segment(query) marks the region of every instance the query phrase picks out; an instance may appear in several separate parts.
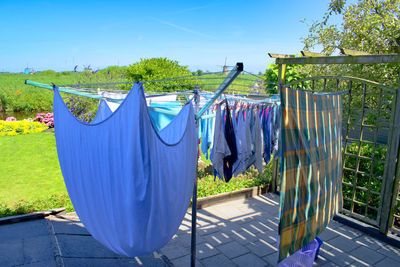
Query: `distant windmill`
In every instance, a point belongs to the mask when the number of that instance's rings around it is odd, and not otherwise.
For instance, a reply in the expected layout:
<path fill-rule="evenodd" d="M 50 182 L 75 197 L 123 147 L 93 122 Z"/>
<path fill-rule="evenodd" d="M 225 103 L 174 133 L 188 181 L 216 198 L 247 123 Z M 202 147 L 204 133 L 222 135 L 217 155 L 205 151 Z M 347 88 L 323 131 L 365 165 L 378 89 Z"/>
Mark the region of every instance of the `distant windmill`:
<path fill-rule="evenodd" d="M 84 71 L 90 72 L 91 74 L 92 70 L 91 65 L 85 66 L 84 64 Z"/>
<path fill-rule="evenodd" d="M 77 72 L 78 65 L 77 64 L 74 68 L 74 72 Z"/>
<path fill-rule="evenodd" d="M 227 66 L 226 64 L 227 60 L 227 56 L 225 59 L 225 64 L 223 66 L 221 65 L 216 65 L 223 68 L 222 69 L 223 74 L 226 75 L 228 74 L 228 67 L 234 67 L 232 66 Z"/>

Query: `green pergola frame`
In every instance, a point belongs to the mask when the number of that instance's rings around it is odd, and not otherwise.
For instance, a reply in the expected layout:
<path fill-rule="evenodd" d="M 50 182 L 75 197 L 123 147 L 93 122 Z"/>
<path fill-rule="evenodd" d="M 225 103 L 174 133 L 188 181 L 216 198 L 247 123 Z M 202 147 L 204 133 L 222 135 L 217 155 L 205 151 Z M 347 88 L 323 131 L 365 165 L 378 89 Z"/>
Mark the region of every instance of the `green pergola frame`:
<path fill-rule="evenodd" d="M 335 76 L 321 76 L 311 78 L 308 80 L 324 79 L 324 90 L 327 79 L 336 79 L 338 89 L 338 80 L 349 80 L 349 88 L 351 91 L 351 83 L 356 80 L 365 84 L 363 91 L 363 99 L 362 116 L 364 116 L 364 111 L 366 84 L 372 85 L 380 88 L 379 101 L 381 100 L 382 89 L 393 92 L 394 102 L 390 119 L 390 130 L 388 138 L 387 155 L 385 162 L 385 170 L 382 182 L 381 201 L 381 207 L 380 216 L 376 225 L 379 229 L 381 233 L 387 234 L 390 229 L 399 233 L 398 229 L 393 229 L 394 216 L 399 217 L 393 213 L 395 202 L 400 200 L 397 196 L 399 189 L 400 165 L 398 162 L 400 155 L 400 85 L 396 88 L 391 88 L 378 83 L 359 78 Z M 360 55 L 352 56 L 348 55 L 342 56 L 325 56 L 314 53 L 301 53 L 304 55 L 313 55 L 311 56 L 296 57 L 293 55 L 269 54 L 270 57 L 276 58 L 275 62 L 278 66 L 278 79 L 280 88 L 302 82 L 306 79 L 286 84 L 285 79 L 286 65 L 331 64 L 388 64 L 392 63 L 396 64 L 400 64 L 400 54 L 376 55 Z M 274 161 L 272 187 L 276 191 L 279 172 L 277 161 Z M 364 125 L 361 125 L 361 134 L 358 142 L 360 142 L 356 165 L 358 169 L 360 158 L 360 151 L 362 131 Z M 348 136 L 348 122 L 346 125 L 345 155 Z M 374 144 L 376 146 L 376 138 L 378 126 L 375 124 L 376 130 Z M 367 218 L 357 218 L 357 216 L 352 216 L 364 221 L 369 222 Z M 350 97 L 349 95 L 348 113 L 350 109 Z M 379 107 L 378 114 L 381 111 Z"/>

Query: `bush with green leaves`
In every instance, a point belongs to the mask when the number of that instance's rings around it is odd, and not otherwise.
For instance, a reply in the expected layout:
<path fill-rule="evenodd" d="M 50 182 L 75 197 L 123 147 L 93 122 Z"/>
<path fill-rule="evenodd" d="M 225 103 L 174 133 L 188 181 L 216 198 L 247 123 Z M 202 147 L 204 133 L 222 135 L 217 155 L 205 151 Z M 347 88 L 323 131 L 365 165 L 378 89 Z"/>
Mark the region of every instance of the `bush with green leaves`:
<path fill-rule="evenodd" d="M 380 193 L 382 189 L 382 182 L 384 171 L 384 164 L 387 148 L 384 146 L 377 146 L 374 152 L 372 144 L 361 144 L 360 148 L 358 142 L 355 142 L 347 146 L 347 153 L 344 159 L 343 182 L 347 184 L 343 184 L 343 197 L 349 199 L 353 199 L 353 194 L 357 202 L 366 203 L 370 206 L 377 208 L 380 208 Z M 354 212 L 364 215 L 366 206 L 355 203 L 354 208 Z M 367 216 L 373 219 L 377 219 L 377 214 L 375 210 L 371 209 L 367 209 Z M 343 204 L 344 208 L 349 210 L 351 207 L 351 202 L 345 199 Z M 379 194 L 368 194 L 369 191 L 356 189 L 355 192 L 353 186 L 359 187 L 376 192 Z M 362 158 L 357 161 L 357 156 L 359 152 Z M 368 160 L 366 158 L 374 158 L 374 161 Z M 357 176 L 354 171 L 358 168 Z M 372 177 L 368 176 L 372 172 Z"/>
<path fill-rule="evenodd" d="M 84 97 L 74 96 L 69 96 L 64 98 L 64 100 L 66 104 L 69 109 L 75 116 L 76 117 L 82 121 L 88 123 L 94 118 L 95 114 L 96 113 L 91 110 L 95 110 L 93 106 L 95 101 L 92 100 Z"/>
<path fill-rule="evenodd" d="M 221 193 L 230 192 L 256 186 L 265 187 L 270 183 L 272 176 L 272 164 L 273 160 L 271 160 L 268 165 L 264 166 L 263 171 L 260 175 L 257 170 L 252 167 L 247 170 L 245 174 L 239 174 L 238 176 L 234 177 L 228 182 L 223 181 L 218 178 L 214 177 L 212 165 L 203 164 L 199 163 L 198 170 L 198 197 L 203 197 L 220 194 Z"/>
<path fill-rule="evenodd" d="M 133 82 L 142 81 L 150 81 L 167 79 L 179 77 L 188 77 L 184 80 L 173 80 L 167 81 L 146 83 L 148 90 L 153 91 L 166 91 L 185 90 L 189 90 L 193 89 L 198 82 L 193 75 L 186 66 L 182 66 L 176 61 L 165 58 L 152 58 L 148 59 L 141 59 L 140 62 L 130 65 L 126 73 L 128 79 Z M 185 85 L 187 86 L 180 86 Z"/>
<path fill-rule="evenodd" d="M 276 93 L 279 88 L 277 85 L 279 83 L 278 76 L 278 70 L 279 66 L 276 64 L 269 64 L 267 68 L 263 77 L 265 80 L 264 84 L 265 84 L 266 89 L 270 91 L 272 93 Z M 298 65 L 288 65 L 286 66 L 285 75 L 285 79 L 284 83 L 289 83 L 298 80 L 303 79 L 307 77 L 307 75 L 301 72 L 301 69 L 304 69 L 304 66 Z"/>
<path fill-rule="evenodd" d="M 16 201 L 12 203 L 0 203 L 0 218 L 5 217 L 25 214 L 35 212 L 49 210 L 57 208 L 65 207 L 67 212 L 71 212 L 75 210 L 74 209 L 71 202 L 68 193 L 61 193 L 59 194 L 54 194 L 48 197 L 34 200 L 29 200 L 23 199 L 25 200 Z"/>

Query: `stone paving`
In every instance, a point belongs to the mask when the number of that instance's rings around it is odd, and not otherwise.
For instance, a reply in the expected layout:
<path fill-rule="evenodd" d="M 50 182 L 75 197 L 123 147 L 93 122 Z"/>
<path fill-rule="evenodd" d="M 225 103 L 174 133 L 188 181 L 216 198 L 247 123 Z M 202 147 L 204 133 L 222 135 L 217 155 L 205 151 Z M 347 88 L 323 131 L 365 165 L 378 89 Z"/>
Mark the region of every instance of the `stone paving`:
<path fill-rule="evenodd" d="M 232 201 L 198 210 L 197 245 L 197 266 L 276 266 L 277 255 L 276 240 L 278 225 L 279 196 L 272 194 L 267 194 L 248 199 Z M 319 257 L 314 266 L 400 266 L 400 249 L 389 245 L 373 238 L 357 230 L 332 220 L 327 228 L 320 236 L 324 242 L 320 250 Z M 190 266 L 191 214 L 188 212 L 178 232 L 174 237 L 161 251 L 176 266 Z"/>
<path fill-rule="evenodd" d="M 0 266 L 43 266 L 47 267 L 58 266 L 168 266 L 169 260 L 157 253 L 139 257 L 129 258 L 120 256 L 110 251 L 91 237 L 77 217 L 73 214 L 60 218 L 51 216 L 46 219 L 42 219 L 5 225 L 0 226 Z"/>
<path fill-rule="evenodd" d="M 144 256 L 132 258 L 122 257 L 111 252 L 92 238 L 75 215 L 71 213 L 63 218 L 51 216 L 46 219 L 37 220 L 0 226 L 0 266 L 157 266 L 190 266 L 191 215 L 189 210 L 177 233 L 169 243 L 158 252 Z M 197 266 L 276 266 L 277 253 L 276 242 L 278 223 L 278 217 L 279 197 L 274 194 L 267 194 L 248 199 L 231 201 L 205 208 L 198 211 L 197 232 Z M 320 236 L 324 242 L 320 250 L 319 259 L 313 264 L 317 266 L 400 266 L 400 249 L 389 245 L 373 238 L 357 230 L 333 221 Z"/>

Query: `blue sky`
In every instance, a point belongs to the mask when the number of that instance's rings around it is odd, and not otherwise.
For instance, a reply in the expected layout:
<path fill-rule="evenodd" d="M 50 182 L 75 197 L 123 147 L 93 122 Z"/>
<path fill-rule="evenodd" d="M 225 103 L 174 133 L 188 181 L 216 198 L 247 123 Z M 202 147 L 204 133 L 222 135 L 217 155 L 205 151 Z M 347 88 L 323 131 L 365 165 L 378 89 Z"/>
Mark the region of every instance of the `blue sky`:
<path fill-rule="evenodd" d="M 224 1 L 88 1 L 24 1 L 0 0 L 0 71 L 21 72 L 27 65 L 37 70 L 53 69 L 57 71 L 73 69 L 74 65 L 79 65 L 80 70 L 85 65 L 91 65 L 93 69 L 103 68 L 112 65 L 128 65 L 138 61 L 142 58 L 165 57 L 176 60 L 182 65 L 187 65 L 191 71 L 199 69 L 213 71 L 219 71 L 226 58 L 229 66 L 242 61 L 246 70 L 255 73 L 263 71 L 272 60 L 268 58 L 267 52 L 280 53 L 296 53 L 302 49 L 301 37 L 305 37 L 308 32 L 308 23 L 321 18 L 327 9 L 329 0 L 289 0 L 271 1 L 263 0 L 241 1 L 236 0 Z M 306 17 L 306 23 L 299 22 Z"/>

